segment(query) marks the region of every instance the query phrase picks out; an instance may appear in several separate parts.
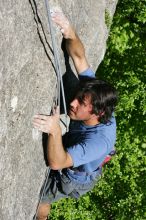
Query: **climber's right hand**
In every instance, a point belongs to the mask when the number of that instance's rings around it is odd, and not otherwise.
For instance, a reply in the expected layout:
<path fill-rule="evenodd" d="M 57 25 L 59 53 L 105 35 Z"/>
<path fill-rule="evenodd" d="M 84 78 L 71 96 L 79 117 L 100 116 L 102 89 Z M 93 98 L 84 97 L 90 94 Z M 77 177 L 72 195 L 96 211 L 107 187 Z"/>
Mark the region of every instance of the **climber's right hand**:
<path fill-rule="evenodd" d="M 64 38 L 67 39 L 74 39 L 76 36 L 74 28 L 72 26 L 67 18 L 63 13 L 62 11 L 58 9 L 58 10 L 56 9 L 55 11 L 55 9 L 51 11 L 51 16 L 53 21 L 60 27 L 61 33 L 62 33 Z"/>

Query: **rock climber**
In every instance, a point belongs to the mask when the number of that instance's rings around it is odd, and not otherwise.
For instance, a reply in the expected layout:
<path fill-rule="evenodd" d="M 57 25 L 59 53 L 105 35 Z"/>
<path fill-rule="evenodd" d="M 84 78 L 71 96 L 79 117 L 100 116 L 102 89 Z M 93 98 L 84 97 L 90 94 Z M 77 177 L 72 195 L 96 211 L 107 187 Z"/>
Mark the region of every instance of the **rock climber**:
<path fill-rule="evenodd" d="M 91 69 L 86 58 L 84 46 L 70 22 L 62 12 L 57 10 L 52 13 L 52 20 L 59 26 L 65 41 L 66 48 L 69 55 L 72 59 L 77 72 L 78 73 L 79 81 L 73 100 L 71 101 L 68 114 L 70 118 L 69 130 L 62 139 L 61 128 L 59 122 L 60 120 L 58 107 L 56 108 L 51 116 L 41 115 L 35 115 L 33 122 L 34 127 L 44 132 L 49 134 L 47 150 L 47 155 L 48 163 L 51 169 L 44 195 L 38 209 L 37 216 L 37 220 L 46 220 L 49 213 L 51 204 L 56 201 L 62 198 L 72 197 L 77 199 L 82 195 L 91 190 L 101 175 L 102 167 L 101 165 L 106 157 L 114 148 L 116 137 L 116 123 L 114 115 L 114 112 L 117 101 L 117 94 L 115 89 L 108 83 L 95 78 L 95 74 Z"/>

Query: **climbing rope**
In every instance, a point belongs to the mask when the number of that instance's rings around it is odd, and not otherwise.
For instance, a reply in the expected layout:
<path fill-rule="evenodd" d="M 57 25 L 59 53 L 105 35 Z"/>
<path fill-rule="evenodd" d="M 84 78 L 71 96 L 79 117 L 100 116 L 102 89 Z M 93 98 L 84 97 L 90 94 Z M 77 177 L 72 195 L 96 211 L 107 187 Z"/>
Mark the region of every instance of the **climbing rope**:
<path fill-rule="evenodd" d="M 48 0 L 45 0 L 45 5 L 47 13 L 48 23 L 48 27 L 51 37 L 52 44 L 54 56 L 54 64 L 57 76 L 57 94 L 55 98 L 56 99 L 52 101 L 55 102 L 56 107 L 58 104 L 59 108 L 59 113 L 60 111 L 60 89 L 62 93 L 63 105 L 65 116 L 66 122 L 64 124 L 66 127 L 66 131 L 68 131 L 67 116 L 67 111 L 65 97 L 63 82 L 62 77 L 61 67 L 59 59 L 59 57 L 57 49 L 56 42 L 54 34 L 54 32 L 52 24 L 50 8 Z M 36 220 L 38 211 L 38 208 L 41 202 L 44 195 L 44 194 L 46 187 L 50 172 L 50 168 L 48 166 L 46 170 L 45 178 L 43 186 L 42 191 L 40 194 L 40 195 L 37 207 L 35 217 L 34 215 L 33 220 Z M 54 106 L 53 107 L 54 109 Z"/>
<path fill-rule="evenodd" d="M 60 86 L 61 84 L 61 89 L 63 101 L 63 105 L 65 114 L 67 117 L 67 111 L 65 97 L 63 84 L 61 68 L 59 57 L 56 45 L 57 45 L 56 42 L 54 32 L 52 25 L 51 15 L 50 10 L 50 8 L 48 0 L 45 0 L 45 4 L 47 13 L 48 23 L 48 29 L 49 27 L 52 43 L 52 44 L 54 55 L 55 69 L 57 74 L 58 86 L 58 104 L 60 108 Z"/>
<path fill-rule="evenodd" d="M 39 200 L 37 205 L 36 212 L 33 218 L 33 220 L 36 220 L 37 219 L 38 209 L 44 195 L 45 190 L 47 185 L 47 183 L 49 176 L 50 172 L 50 168 L 48 166 L 45 173 L 45 178 L 43 186 L 42 191 L 40 194 Z"/>

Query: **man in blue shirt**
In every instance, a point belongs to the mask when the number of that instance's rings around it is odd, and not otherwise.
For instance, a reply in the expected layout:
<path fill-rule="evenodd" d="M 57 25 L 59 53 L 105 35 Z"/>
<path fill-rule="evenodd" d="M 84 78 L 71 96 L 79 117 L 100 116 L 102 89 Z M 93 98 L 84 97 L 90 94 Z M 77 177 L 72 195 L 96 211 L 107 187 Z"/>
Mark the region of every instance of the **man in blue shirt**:
<path fill-rule="evenodd" d="M 69 128 L 69 133 L 68 131 L 62 139 L 60 124 L 59 126 L 59 112 L 57 107 L 52 116 L 38 115 L 34 116 L 34 126 L 43 132 L 48 133 L 49 134 L 47 154 L 48 162 L 51 170 L 47 185 L 45 189 L 45 193 L 38 210 L 37 219 L 42 220 L 46 220 L 49 212 L 51 203 L 60 199 L 68 197 L 77 198 L 90 190 L 94 187 L 95 183 L 100 176 L 101 172 L 101 165 L 106 157 L 114 148 L 116 137 L 116 122 L 113 113 L 117 101 L 116 90 L 109 84 L 95 78 L 95 73 L 91 70 L 86 58 L 84 47 L 78 36 L 66 17 L 60 12 L 57 11 L 52 14 L 52 19 L 61 29 L 62 34 L 65 39 L 66 47 L 68 53 L 72 59 L 79 77 L 80 82 L 76 88 L 76 92 L 72 101 L 70 104 L 70 108 L 68 114 L 71 120 Z"/>

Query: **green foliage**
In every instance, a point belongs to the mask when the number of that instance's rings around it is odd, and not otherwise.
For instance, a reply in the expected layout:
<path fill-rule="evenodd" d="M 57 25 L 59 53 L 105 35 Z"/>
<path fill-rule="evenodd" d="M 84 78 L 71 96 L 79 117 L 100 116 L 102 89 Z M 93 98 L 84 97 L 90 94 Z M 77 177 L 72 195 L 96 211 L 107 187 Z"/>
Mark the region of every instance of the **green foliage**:
<path fill-rule="evenodd" d="M 103 171 L 103 175 L 101 179 L 97 184 L 93 191 L 76 201 L 71 199 L 64 199 L 52 205 L 52 209 L 51 220 L 119 220 L 146 220 L 146 180 L 145 176 L 146 172 L 146 146 L 145 133 L 146 129 L 145 125 L 146 103 L 145 99 L 146 97 L 145 85 L 146 79 L 146 61 L 145 56 L 146 41 L 146 0 L 120 0 L 117 9 L 111 29 L 107 52 L 104 61 L 100 66 L 97 73 L 99 77 L 107 80 L 114 84 L 119 93 L 119 102 L 116 113 L 117 123 L 117 141 L 116 146 L 117 150 L 117 154 L 109 164 L 104 167 Z"/>
<path fill-rule="evenodd" d="M 112 22 L 112 18 L 109 11 L 107 10 L 109 9 L 105 9 L 105 23 L 108 29 L 110 29 Z"/>

